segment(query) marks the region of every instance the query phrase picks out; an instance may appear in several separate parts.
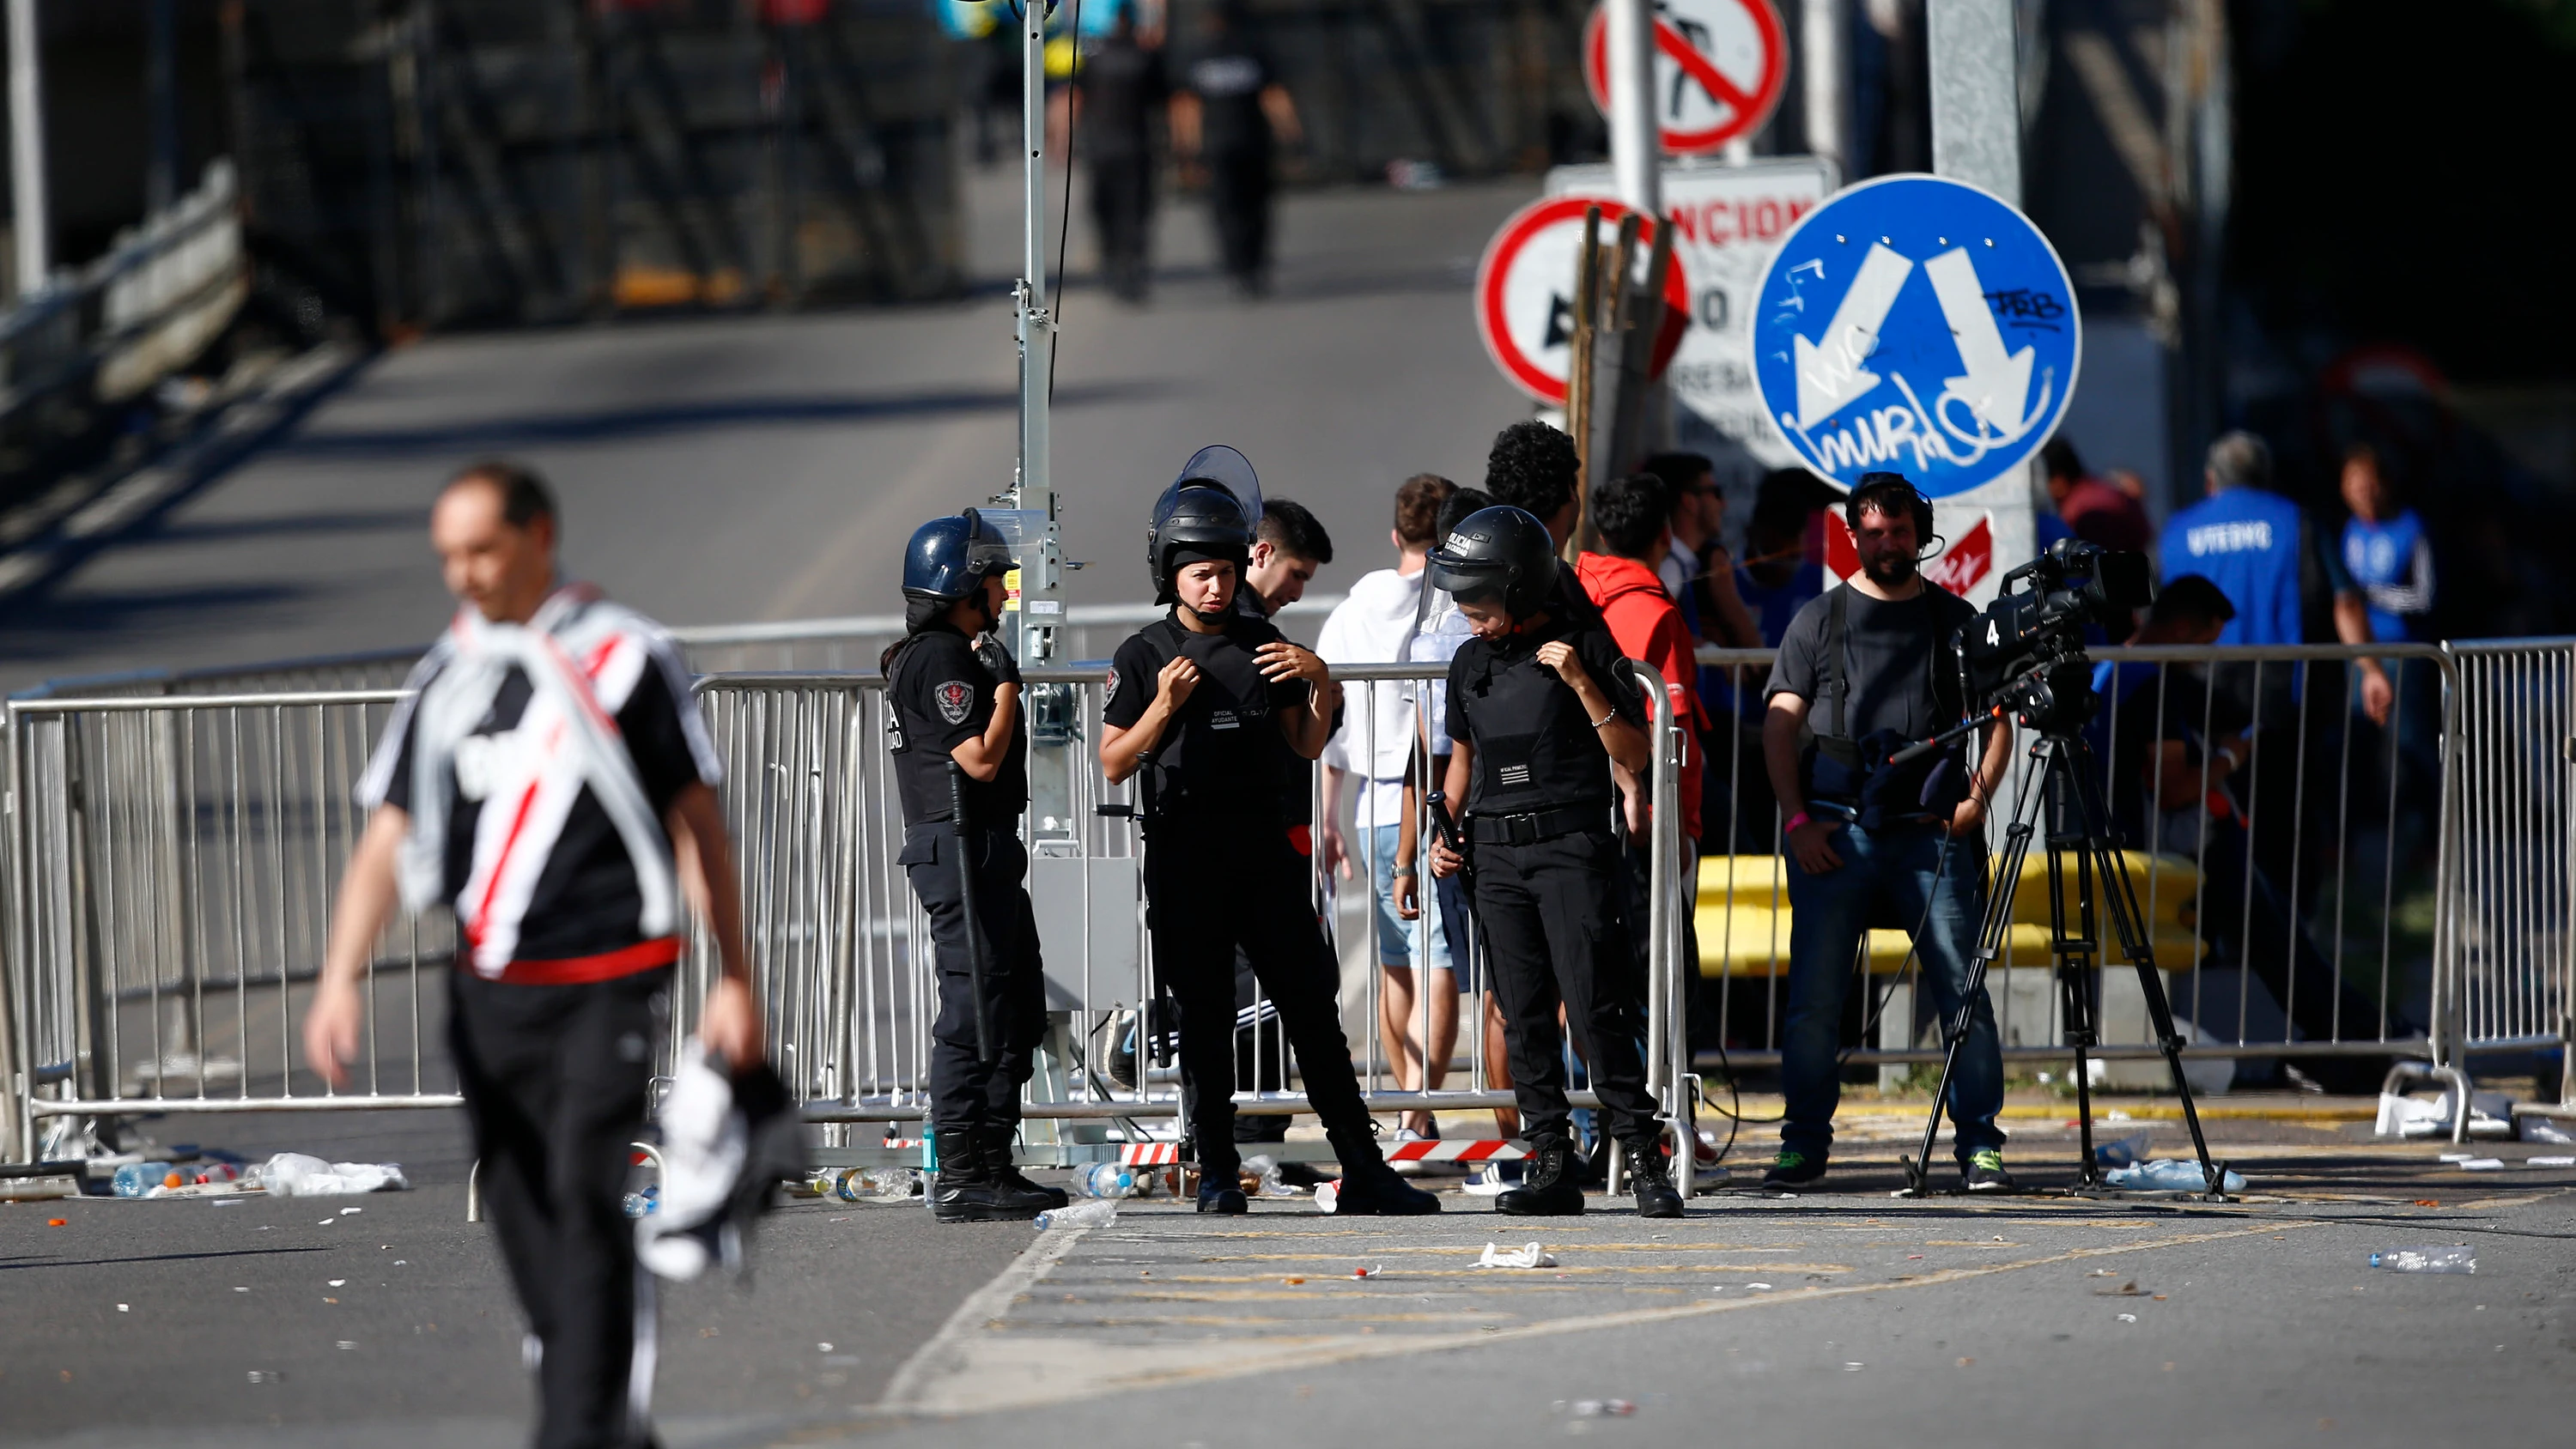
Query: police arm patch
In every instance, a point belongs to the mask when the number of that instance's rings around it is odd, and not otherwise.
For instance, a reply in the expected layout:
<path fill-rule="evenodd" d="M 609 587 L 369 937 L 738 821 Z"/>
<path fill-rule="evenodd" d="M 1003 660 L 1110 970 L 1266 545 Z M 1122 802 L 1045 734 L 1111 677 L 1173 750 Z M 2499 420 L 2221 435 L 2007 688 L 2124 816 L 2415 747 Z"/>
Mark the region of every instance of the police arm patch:
<path fill-rule="evenodd" d="M 970 685 L 960 679 L 939 683 L 933 690 L 934 701 L 943 719 L 951 725 L 962 723 L 969 715 L 973 702 L 973 691 Z"/>

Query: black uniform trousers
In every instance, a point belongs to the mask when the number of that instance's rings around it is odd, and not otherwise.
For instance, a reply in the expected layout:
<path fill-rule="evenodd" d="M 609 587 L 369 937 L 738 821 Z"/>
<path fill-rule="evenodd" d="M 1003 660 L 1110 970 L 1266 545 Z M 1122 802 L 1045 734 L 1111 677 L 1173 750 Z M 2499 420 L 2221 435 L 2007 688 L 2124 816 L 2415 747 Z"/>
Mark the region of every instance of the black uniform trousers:
<path fill-rule="evenodd" d="M 1045 1028 L 1045 995 L 1038 933 L 1024 884 L 1027 868 L 1026 850 L 1013 831 L 987 828 L 970 831 L 979 933 L 983 943 L 986 998 L 983 1004 L 997 1059 L 988 1067 L 980 1058 L 967 936 L 969 927 L 958 863 L 959 840 L 948 822 L 908 826 L 899 860 L 932 925 L 938 996 L 930 1063 L 933 1126 L 950 1130 L 1017 1129 L 1022 1088 L 1032 1075 L 1034 1054 Z"/>
<path fill-rule="evenodd" d="M 1310 1103 L 1337 1146 L 1374 1140 L 1371 1122 L 1359 1091 L 1337 999 L 1339 966 L 1315 916 L 1309 863 L 1274 825 L 1219 824 L 1166 816 L 1148 828 L 1145 869 L 1156 974 L 1179 1008 L 1179 1051 L 1185 1101 L 1201 1172 L 1208 1181 L 1230 1182 L 1240 1168 L 1231 1098 L 1237 1061 L 1235 955 L 1240 948 L 1275 1007 Z"/>
<path fill-rule="evenodd" d="M 1153 187 L 1154 157 L 1143 150 L 1095 154 L 1092 167 L 1092 200 L 1105 281 L 1115 295 L 1132 301 L 1145 293 L 1149 269 L 1149 245 L 1154 204 Z"/>
<path fill-rule="evenodd" d="M 663 1030 L 672 968 L 666 967 L 574 986 L 492 982 L 465 968 L 452 971 L 450 1038 L 479 1161 L 478 1186 L 531 1331 L 541 1342 L 539 1449 L 625 1449 L 646 1443 L 653 1337 L 653 1304 L 636 1256 L 634 1227 L 622 1209 L 633 1143 L 646 1123 L 654 1044 Z"/>
<path fill-rule="evenodd" d="M 1265 279 L 1269 261 L 1274 166 L 1267 146 L 1221 150 L 1208 157 L 1209 198 L 1224 268 L 1240 285 L 1255 286 Z"/>
<path fill-rule="evenodd" d="M 1627 865 L 1617 838 L 1607 828 L 1570 833 L 1528 844 L 1475 843 L 1476 907 L 1494 989 L 1505 1021 L 1509 1062 L 1526 1138 L 1570 1137 L 1570 1113 L 1557 1008 L 1562 1005 L 1615 1137 L 1633 1143 L 1656 1135 L 1656 1108 L 1647 1090 L 1639 1041 L 1642 1024 L 1641 984 L 1626 919 Z"/>

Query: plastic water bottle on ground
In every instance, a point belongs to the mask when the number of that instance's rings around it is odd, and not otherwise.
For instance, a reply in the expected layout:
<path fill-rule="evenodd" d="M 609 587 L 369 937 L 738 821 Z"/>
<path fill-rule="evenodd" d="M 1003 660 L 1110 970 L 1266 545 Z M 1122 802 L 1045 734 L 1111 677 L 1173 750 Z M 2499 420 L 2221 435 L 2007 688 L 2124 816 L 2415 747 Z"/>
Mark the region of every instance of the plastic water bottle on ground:
<path fill-rule="evenodd" d="M 125 1198 L 140 1198 L 153 1189 L 163 1186 L 168 1176 L 174 1169 L 171 1163 L 154 1161 L 124 1164 L 115 1169 L 112 1184 L 113 1195 Z"/>
<path fill-rule="evenodd" d="M 2372 1267 L 2393 1272 L 2447 1274 L 2474 1274 L 2476 1270 L 2475 1249 L 2466 1246 L 2389 1250 L 2371 1253 L 2368 1261 Z"/>
<path fill-rule="evenodd" d="M 1039 1232 L 1057 1228 L 1098 1227 L 1113 1223 L 1117 1214 L 1117 1202 L 1111 1199 L 1092 1198 L 1071 1203 L 1066 1208 L 1049 1210 L 1036 1217 L 1035 1225 Z"/>
<path fill-rule="evenodd" d="M 2113 1169 L 2102 1176 L 2105 1185 L 2120 1189 L 2200 1192 L 2206 1190 L 2206 1180 L 2198 1161 L 2167 1159 L 2156 1159 L 2147 1163 Z M 2222 1192 L 2242 1193 L 2247 1181 L 2237 1172 L 2229 1170 L 2224 1173 Z"/>
<path fill-rule="evenodd" d="M 923 1191 L 921 1171 L 910 1168 L 854 1168 L 839 1174 L 831 1193 L 846 1203 L 905 1201 Z"/>
<path fill-rule="evenodd" d="M 1136 1176 L 1120 1163 L 1094 1163 L 1076 1167 L 1067 1189 L 1073 1197 L 1110 1200 L 1121 1199 L 1137 1194 Z"/>

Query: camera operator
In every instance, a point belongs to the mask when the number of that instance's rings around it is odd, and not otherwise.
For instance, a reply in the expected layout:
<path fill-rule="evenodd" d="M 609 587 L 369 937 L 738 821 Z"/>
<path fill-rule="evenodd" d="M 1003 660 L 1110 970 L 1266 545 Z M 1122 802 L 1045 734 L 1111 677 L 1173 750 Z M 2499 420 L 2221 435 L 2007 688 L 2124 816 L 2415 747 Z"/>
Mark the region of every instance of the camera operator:
<path fill-rule="evenodd" d="M 1802 607 L 1784 637 L 1770 678 L 1763 741 L 1766 770 L 1786 818 L 1787 886 L 1793 910 L 1790 982 L 1782 1061 L 1785 1107 L 1781 1149 L 1762 1185 L 1776 1191 L 1812 1185 L 1825 1175 L 1839 1090 L 1839 1026 L 1863 933 L 1873 923 L 1914 930 L 1924 978 L 1945 1024 L 1958 1019 L 1984 896 L 1984 811 L 2012 750 L 2010 725 L 1988 729 L 1972 779 L 1955 752 L 1937 752 L 1903 767 L 1885 763 L 1897 746 L 1956 724 L 1965 712 L 1950 640 L 1976 612 L 1966 602 L 1922 578 L 1916 565 L 1932 530 L 1931 505 L 1902 474 L 1865 474 L 1844 506 L 1862 568 L 1850 580 Z M 2010 1190 L 1995 1122 L 2004 1089 L 1993 1010 L 1979 989 L 1948 1091 L 1964 1185 L 1971 1191 Z"/>

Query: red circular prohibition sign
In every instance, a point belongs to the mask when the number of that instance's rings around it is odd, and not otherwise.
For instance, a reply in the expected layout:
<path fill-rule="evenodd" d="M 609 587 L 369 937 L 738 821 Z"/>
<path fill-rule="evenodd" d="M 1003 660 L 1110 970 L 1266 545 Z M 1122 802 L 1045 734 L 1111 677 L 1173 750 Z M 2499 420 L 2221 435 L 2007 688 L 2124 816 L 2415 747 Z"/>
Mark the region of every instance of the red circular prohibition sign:
<path fill-rule="evenodd" d="M 1658 10 L 1654 20 L 1657 56 L 1680 67 L 1684 78 L 1730 114 L 1715 126 L 1686 131 L 1676 130 L 1658 120 L 1662 147 L 1667 154 L 1694 155 L 1717 151 L 1734 139 L 1751 134 L 1768 121 L 1783 95 L 1787 71 L 1786 29 L 1772 0 L 1700 0 L 1694 9 L 1733 8 L 1749 18 L 1758 36 L 1762 55 L 1760 72 L 1748 88 L 1717 68 Z M 1610 109 L 1605 12 L 1597 5 L 1587 20 L 1582 40 L 1586 84 L 1593 100 L 1606 118 Z"/>
<path fill-rule="evenodd" d="M 1497 232 L 1480 261 L 1476 285 L 1476 317 L 1482 341 L 1507 377 L 1536 400 L 1557 407 L 1566 402 L 1566 378 L 1542 369 L 1512 336 L 1505 305 L 1514 267 L 1529 242 L 1552 227 L 1570 224 L 1579 229 L 1587 208 L 1600 207 L 1605 244 L 1631 209 L 1615 199 L 1590 196 L 1561 196 L 1532 203 L 1510 217 Z M 1676 351 L 1689 323 L 1691 296 L 1681 257 L 1675 254 L 1666 277 L 1664 318 L 1652 355 L 1652 372 L 1659 377 Z M 1641 266 L 1656 223 L 1641 221 L 1639 256 Z M 1568 296 L 1576 289 L 1571 260 L 1557 286 Z M 1579 238 L 1568 250 L 1580 252 Z"/>

